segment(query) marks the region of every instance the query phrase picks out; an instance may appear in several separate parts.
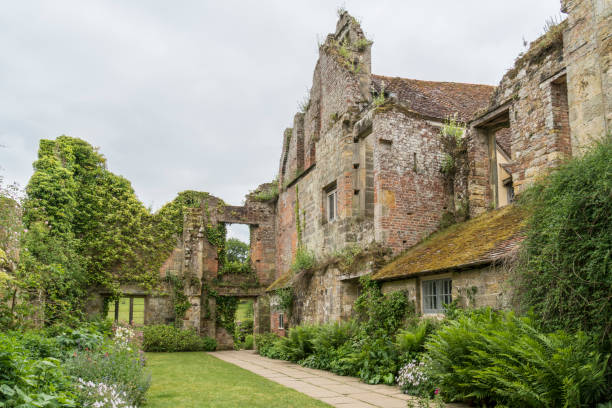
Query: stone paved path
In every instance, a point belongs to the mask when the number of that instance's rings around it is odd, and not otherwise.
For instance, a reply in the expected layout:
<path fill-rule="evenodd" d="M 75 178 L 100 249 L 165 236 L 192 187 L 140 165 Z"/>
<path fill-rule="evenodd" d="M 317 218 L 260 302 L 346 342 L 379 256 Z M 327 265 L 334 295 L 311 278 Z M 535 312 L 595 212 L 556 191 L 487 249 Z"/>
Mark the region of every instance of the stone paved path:
<path fill-rule="evenodd" d="M 258 355 L 251 351 L 242 350 L 240 351 L 221 351 L 209 353 L 213 356 L 259 375 L 273 381 L 336 407 L 349 408 L 381 407 L 390 408 L 406 408 L 408 401 L 415 398 L 404 394 L 396 386 L 378 385 L 371 385 L 360 382 L 358 378 L 340 376 L 327 371 L 318 370 L 304 367 L 285 361 L 269 359 Z M 454 404 L 447 404 L 447 407 L 461 407 L 464 405 Z"/>

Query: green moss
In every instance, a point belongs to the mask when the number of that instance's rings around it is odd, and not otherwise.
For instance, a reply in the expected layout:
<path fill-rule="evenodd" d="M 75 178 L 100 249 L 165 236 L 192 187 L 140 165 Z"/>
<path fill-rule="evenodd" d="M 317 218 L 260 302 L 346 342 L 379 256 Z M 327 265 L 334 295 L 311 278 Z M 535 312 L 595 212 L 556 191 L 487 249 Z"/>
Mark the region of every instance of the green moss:
<path fill-rule="evenodd" d="M 445 269 L 482 261 L 492 260 L 496 255 L 497 250 L 503 252 L 511 242 L 520 241 L 522 236 L 527 217 L 527 213 L 523 208 L 516 205 L 510 205 L 503 208 L 485 213 L 478 217 L 463 223 L 456 224 L 432 235 L 427 239 L 409 250 L 374 274 L 373 279 L 382 279 L 402 277 L 425 271 L 432 271 Z"/>

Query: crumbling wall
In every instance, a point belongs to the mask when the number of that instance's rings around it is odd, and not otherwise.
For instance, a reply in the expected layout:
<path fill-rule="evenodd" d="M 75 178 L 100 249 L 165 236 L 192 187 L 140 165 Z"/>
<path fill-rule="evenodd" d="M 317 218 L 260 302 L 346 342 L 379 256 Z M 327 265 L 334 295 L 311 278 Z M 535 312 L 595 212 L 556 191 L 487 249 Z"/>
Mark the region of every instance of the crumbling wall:
<path fill-rule="evenodd" d="M 440 142 L 440 127 L 431 124 L 421 117 L 403 112 L 398 108 L 391 107 L 382 110 L 374 116 L 373 128 L 374 156 L 374 168 L 376 240 L 398 252 L 414 245 L 437 228 L 445 208 L 444 181 L 441 171 L 443 155 Z"/>
<path fill-rule="evenodd" d="M 569 110 L 569 125 L 571 129 L 573 152 L 579 155 L 590 145 L 612 131 L 612 1 L 572 0 L 561 0 L 562 10 L 568 14 L 567 25 L 563 38 L 564 46 L 564 59 L 567 65 L 567 78 Z"/>

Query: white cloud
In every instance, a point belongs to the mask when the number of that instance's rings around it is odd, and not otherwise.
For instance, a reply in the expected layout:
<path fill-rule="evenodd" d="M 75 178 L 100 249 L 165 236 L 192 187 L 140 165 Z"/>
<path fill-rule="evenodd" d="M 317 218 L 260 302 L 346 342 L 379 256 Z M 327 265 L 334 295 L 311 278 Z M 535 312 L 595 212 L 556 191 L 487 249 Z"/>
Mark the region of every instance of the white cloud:
<path fill-rule="evenodd" d="M 335 5 L 327 1 L 181 1 L 143 0 L 126 2 L 59 0 L 53 2 L 28 0 L 3 4 L 0 19 L 0 139 L 0 165 L 6 180 L 27 183 L 40 139 L 67 134 L 85 139 L 102 150 L 111 170 L 128 178 L 144 203 L 158 208 L 183 189 L 206 190 L 232 204 L 241 204 L 244 194 L 259 184 L 272 179 L 277 171 L 283 129 L 290 125 L 299 100 L 310 85 L 317 56 L 316 41 L 335 29 Z M 374 73 L 422 79 L 496 84 L 522 48 L 522 39 L 535 40 L 547 17 L 558 14 L 559 0 L 518 0 L 511 2 L 499 0 L 380 1 L 346 0 L 345 7 L 360 19 L 365 30 L 375 41 L 372 64 Z"/>

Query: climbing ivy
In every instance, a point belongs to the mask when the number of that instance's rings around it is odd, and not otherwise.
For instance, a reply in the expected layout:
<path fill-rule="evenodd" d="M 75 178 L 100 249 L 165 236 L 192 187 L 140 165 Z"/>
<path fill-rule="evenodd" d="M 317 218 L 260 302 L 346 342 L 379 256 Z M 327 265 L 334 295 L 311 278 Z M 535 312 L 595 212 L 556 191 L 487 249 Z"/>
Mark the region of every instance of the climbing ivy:
<path fill-rule="evenodd" d="M 105 157 L 86 141 L 62 135 L 55 140 L 41 140 L 37 160 L 34 164 L 34 172 L 27 186 L 23 209 L 23 220 L 26 231 L 21 245 L 23 249 L 18 272 L 23 279 L 27 292 L 42 293 L 45 300 L 45 316 L 48 321 L 69 319 L 80 315 L 90 287 L 99 286 L 116 294 L 121 283 L 137 283 L 152 290 L 159 282 L 159 269 L 171 252 L 176 243 L 177 236 L 182 233 L 183 209 L 187 206 L 198 206 L 207 193 L 185 192 L 153 214 L 139 201 L 129 181 L 108 171 Z"/>
<path fill-rule="evenodd" d="M 173 302 L 175 314 L 175 324 L 177 324 L 180 320 L 184 318 L 186 312 L 191 305 L 187 297 L 184 293 L 185 286 L 183 280 L 177 276 L 173 274 L 168 274 L 165 279 L 172 286 L 173 290 Z"/>
<path fill-rule="evenodd" d="M 233 335 L 235 331 L 235 316 L 238 304 L 238 298 L 233 296 L 216 296 L 216 324 L 226 329 L 229 334 Z"/>
<path fill-rule="evenodd" d="M 280 288 L 273 291 L 273 295 L 279 299 L 278 307 L 282 310 L 289 312 L 292 310 L 294 295 L 292 287 L 288 287 L 286 288 Z"/>

